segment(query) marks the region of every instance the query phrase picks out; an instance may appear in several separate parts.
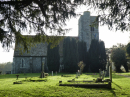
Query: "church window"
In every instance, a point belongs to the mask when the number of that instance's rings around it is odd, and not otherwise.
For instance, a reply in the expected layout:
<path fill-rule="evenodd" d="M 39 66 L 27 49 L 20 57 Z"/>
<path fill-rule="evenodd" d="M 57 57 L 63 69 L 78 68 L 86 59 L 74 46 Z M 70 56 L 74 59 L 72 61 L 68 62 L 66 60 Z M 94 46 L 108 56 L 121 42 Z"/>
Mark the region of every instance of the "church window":
<path fill-rule="evenodd" d="M 21 59 L 21 68 L 24 68 L 25 66 L 25 60 L 23 59 Z"/>
<path fill-rule="evenodd" d="M 94 31 L 94 27 L 91 27 L 91 31 Z"/>

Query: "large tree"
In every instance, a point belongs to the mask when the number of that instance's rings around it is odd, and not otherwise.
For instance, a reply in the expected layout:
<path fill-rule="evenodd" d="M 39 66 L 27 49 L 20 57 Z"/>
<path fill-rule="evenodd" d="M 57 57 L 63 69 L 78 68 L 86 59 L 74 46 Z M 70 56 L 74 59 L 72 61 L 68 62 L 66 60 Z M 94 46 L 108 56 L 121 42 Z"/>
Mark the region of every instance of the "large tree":
<path fill-rule="evenodd" d="M 106 69 L 106 60 L 107 62 L 106 55 L 105 46 L 104 42 L 100 40 L 99 43 L 99 64 L 101 69 L 104 70 Z"/>
<path fill-rule="evenodd" d="M 126 47 L 126 51 L 129 56 L 130 56 L 130 43 L 128 43 Z"/>
<path fill-rule="evenodd" d="M 65 34 L 66 30 L 62 28 L 65 24 L 65 21 L 70 18 L 76 16 L 75 9 L 77 9 L 77 6 L 84 4 L 86 4 L 86 6 L 90 6 L 92 8 L 97 8 L 99 22 L 103 25 L 107 23 L 109 28 L 113 28 L 113 24 L 115 24 L 116 29 L 127 30 L 129 30 L 130 23 L 129 22 L 130 5 L 130 1 L 128 0 L 0 0 L 0 40 L 2 43 L 3 47 L 10 47 L 13 42 L 17 39 L 18 42 L 15 43 L 22 42 L 24 45 L 24 49 L 28 49 L 27 45 L 29 45 L 28 40 L 28 38 L 26 38 L 21 35 L 23 31 L 28 33 L 32 32 L 32 28 L 35 31 L 39 38 L 35 40 L 35 37 L 33 42 L 41 41 L 46 42 L 44 41 L 50 42 L 50 39 L 52 42 L 52 38 L 51 39 L 49 38 L 41 37 L 41 35 L 47 35 L 46 30 L 47 29 L 50 33 L 54 33 L 56 30 L 55 34 Z M 58 37 L 57 39 L 53 39 L 54 40 L 59 40 Z M 94 24 L 97 22 L 93 23 Z"/>
<path fill-rule="evenodd" d="M 90 61 L 90 65 L 89 63 L 91 71 L 94 72 L 99 72 L 100 67 L 99 64 L 99 44 L 98 40 L 94 39 L 93 39 L 90 46 L 89 53 L 89 55 L 90 59 L 89 57 Z"/>
<path fill-rule="evenodd" d="M 78 61 L 78 57 L 77 46 L 76 39 L 68 37 L 64 39 L 63 46 L 63 57 L 64 71 L 67 72 L 73 73 L 77 71 L 78 69 L 78 64 L 77 66 Z"/>
<path fill-rule="evenodd" d="M 60 35 L 60 34 L 64 35 L 68 29 L 63 29 L 63 26 L 67 24 L 64 22 L 68 19 L 69 19 L 76 16 L 75 10 L 79 4 L 83 3 L 85 1 L 79 0 L 0 0 L 0 40 L 2 43 L 3 47 L 10 47 L 13 42 L 17 39 L 18 42 L 15 43 L 18 44 L 19 42 L 23 43 L 24 47 L 24 49 L 28 49 L 28 44 L 29 46 L 28 39 L 28 38 L 22 36 L 22 32 L 28 32 L 25 34 L 28 34 L 33 31 L 36 32 L 38 38 L 36 40 L 34 37 L 33 41 L 31 38 L 31 42 L 37 42 L 41 41 L 43 42 L 47 41 L 48 43 L 51 41 L 55 40 L 59 40 L 59 38 L 56 39 L 44 37 L 45 36 L 48 34 L 46 32 L 54 33 L 54 35 Z"/>
<path fill-rule="evenodd" d="M 57 47 L 51 48 L 50 44 L 51 45 L 50 43 L 47 48 L 47 64 L 49 71 L 53 71 L 56 72 L 57 71 L 58 72 L 59 71 L 60 61 L 59 49 L 59 45 L 55 46 Z"/>
<path fill-rule="evenodd" d="M 101 41 L 95 40 L 97 39 L 93 39 L 90 46 L 89 53 L 89 62 L 88 60 L 90 67 L 91 71 L 94 72 L 99 72 L 99 69 L 105 70 L 106 68 L 105 69 L 106 65 L 106 54 L 104 42 L 100 40 Z"/>
<path fill-rule="evenodd" d="M 78 59 L 79 63 L 81 61 L 83 61 L 84 65 L 85 63 L 84 71 L 87 72 L 89 67 L 88 60 L 89 60 L 88 57 L 88 51 L 87 53 L 86 43 L 82 41 L 78 41 Z"/>
<path fill-rule="evenodd" d="M 130 17 L 129 19 L 130 7 L 130 1 L 128 0 L 86 0 L 86 4 L 87 4 L 92 8 L 97 9 L 97 11 L 99 15 L 99 22 L 104 25 L 104 24 L 108 24 L 108 26 L 110 29 L 114 27 L 112 26 L 115 25 L 116 30 L 120 30 L 124 31 L 125 30 L 129 30 L 130 23 L 129 21 Z"/>
<path fill-rule="evenodd" d="M 127 61 L 126 58 L 125 51 L 120 48 L 114 48 L 112 51 L 111 55 L 111 59 L 114 63 L 116 68 L 116 72 L 121 72 L 121 68 L 120 70 L 121 65 L 125 65 L 124 66 L 126 70 L 127 73 L 128 71 Z"/>

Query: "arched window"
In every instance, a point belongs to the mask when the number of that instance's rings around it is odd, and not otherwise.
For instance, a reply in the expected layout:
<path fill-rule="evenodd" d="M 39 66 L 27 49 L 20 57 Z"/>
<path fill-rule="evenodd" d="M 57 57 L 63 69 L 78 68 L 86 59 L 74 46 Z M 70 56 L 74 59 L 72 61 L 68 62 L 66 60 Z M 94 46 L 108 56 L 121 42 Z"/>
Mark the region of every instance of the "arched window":
<path fill-rule="evenodd" d="M 25 60 L 23 59 L 21 59 L 21 68 L 24 68 L 25 66 Z"/>

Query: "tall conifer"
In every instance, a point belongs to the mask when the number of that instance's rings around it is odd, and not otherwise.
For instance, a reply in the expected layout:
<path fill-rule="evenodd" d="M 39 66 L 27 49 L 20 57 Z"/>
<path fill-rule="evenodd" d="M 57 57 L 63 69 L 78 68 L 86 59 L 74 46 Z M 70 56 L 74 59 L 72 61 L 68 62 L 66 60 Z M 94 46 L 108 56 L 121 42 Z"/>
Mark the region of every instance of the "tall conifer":
<path fill-rule="evenodd" d="M 47 50 L 48 48 L 47 53 L 47 63 L 49 71 L 55 71 L 53 72 L 58 71 L 59 71 L 60 61 L 59 49 L 59 45 L 55 46 L 57 47 L 51 48 L 50 47 L 51 44 L 49 44 Z"/>

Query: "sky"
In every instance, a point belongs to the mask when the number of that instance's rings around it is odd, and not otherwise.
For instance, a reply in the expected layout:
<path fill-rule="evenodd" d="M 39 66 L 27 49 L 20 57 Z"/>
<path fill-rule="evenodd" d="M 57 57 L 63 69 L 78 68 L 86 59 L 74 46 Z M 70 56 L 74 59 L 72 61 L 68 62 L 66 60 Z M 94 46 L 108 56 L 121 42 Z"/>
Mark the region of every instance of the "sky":
<path fill-rule="evenodd" d="M 114 28 L 111 32 L 108 28 L 107 25 L 103 26 L 100 26 L 99 24 L 99 40 L 100 38 L 103 42 L 104 41 L 106 49 L 107 48 L 113 47 L 112 46 L 117 44 L 118 43 L 127 44 L 130 40 L 129 35 L 130 37 L 130 33 L 128 32 L 115 31 Z M 13 62 L 13 56 L 14 50 L 11 48 L 9 52 L 5 51 L 6 50 L 2 48 L 1 43 L 0 45 L 0 63 L 11 62 Z M 68 34 L 67 32 L 66 36 L 78 36 L 78 21 L 79 17 L 75 18 L 73 18 L 67 21 L 67 28 L 71 28 L 72 29 Z M 84 11 L 88 11 L 86 9 L 86 7 L 80 7 L 82 8 L 78 8 L 77 12 L 82 14 Z M 95 11 L 94 10 L 90 10 L 90 12 L 91 16 L 95 16 L 97 15 Z"/>

